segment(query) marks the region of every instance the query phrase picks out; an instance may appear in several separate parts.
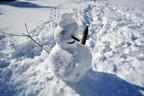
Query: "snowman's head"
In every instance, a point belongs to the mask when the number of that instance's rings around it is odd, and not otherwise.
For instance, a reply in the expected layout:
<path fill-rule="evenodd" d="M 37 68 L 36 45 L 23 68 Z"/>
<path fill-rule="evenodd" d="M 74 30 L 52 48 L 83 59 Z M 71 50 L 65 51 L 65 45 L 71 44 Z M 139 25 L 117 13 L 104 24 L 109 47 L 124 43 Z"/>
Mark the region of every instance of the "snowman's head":
<path fill-rule="evenodd" d="M 77 31 L 78 33 L 78 27 L 79 29 L 78 25 L 79 26 L 74 19 L 73 20 L 72 14 L 64 14 L 62 17 L 60 22 L 59 22 L 58 26 L 55 31 L 54 34 L 54 36 L 56 43 L 57 44 L 62 48 L 66 50 L 66 49 L 70 49 L 71 48 L 75 46 L 73 45 L 75 45 L 78 40 L 79 42 L 79 40 L 76 35 Z"/>

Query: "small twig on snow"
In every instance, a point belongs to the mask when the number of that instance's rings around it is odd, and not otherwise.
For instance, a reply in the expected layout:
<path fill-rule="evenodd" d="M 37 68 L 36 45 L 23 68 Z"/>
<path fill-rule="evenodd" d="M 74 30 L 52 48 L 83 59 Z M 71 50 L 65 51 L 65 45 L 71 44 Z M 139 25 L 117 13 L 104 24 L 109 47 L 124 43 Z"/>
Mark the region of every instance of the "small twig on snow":
<path fill-rule="evenodd" d="M 19 36 L 26 37 L 23 35 L 21 35 L 9 33 L 1 31 L 0 32 L 1 33 L 5 35 L 15 36 Z"/>
<path fill-rule="evenodd" d="M 23 35 L 27 37 L 30 39 L 42 49 L 45 50 L 49 55 L 49 51 L 45 48 L 39 43 L 34 39 L 32 37 L 29 33 L 26 23 L 23 24 L 25 24 L 26 32 L 28 33 Z"/>
<path fill-rule="evenodd" d="M 31 40 L 43 50 L 47 52 L 48 54 L 51 53 L 38 42 L 34 39 L 32 37 L 29 33 L 26 23 L 24 23 L 25 25 L 26 30 L 27 34 L 24 33 L 20 35 L 11 33 L 9 33 L 1 31 L 0 32 L 1 33 L 4 35 L 15 36 L 27 37 Z"/>

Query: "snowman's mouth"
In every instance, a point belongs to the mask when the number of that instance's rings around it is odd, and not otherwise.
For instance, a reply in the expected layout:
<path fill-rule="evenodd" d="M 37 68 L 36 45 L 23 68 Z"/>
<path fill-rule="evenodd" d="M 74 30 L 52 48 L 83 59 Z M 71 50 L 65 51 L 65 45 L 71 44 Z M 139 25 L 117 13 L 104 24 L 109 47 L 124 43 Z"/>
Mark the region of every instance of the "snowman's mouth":
<path fill-rule="evenodd" d="M 75 40 L 67 42 L 68 44 L 72 44 L 75 43 Z"/>
<path fill-rule="evenodd" d="M 80 40 L 76 37 L 72 35 L 71 38 L 79 42 Z"/>
<path fill-rule="evenodd" d="M 75 43 L 75 41 L 79 42 L 80 40 L 76 37 L 72 35 L 71 37 L 73 40 L 66 43 L 71 44 Z"/>

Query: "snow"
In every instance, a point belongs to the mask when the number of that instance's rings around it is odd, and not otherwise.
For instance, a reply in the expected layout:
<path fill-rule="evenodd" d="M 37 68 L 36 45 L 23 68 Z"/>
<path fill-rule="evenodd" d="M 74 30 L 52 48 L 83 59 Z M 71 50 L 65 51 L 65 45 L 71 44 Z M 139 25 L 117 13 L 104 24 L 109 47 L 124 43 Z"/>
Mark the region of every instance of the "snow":
<path fill-rule="evenodd" d="M 72 36 L 76 38 L 77 36 L 74 34 L 78 34 L 78 24 L 74 20 L 72 16 L 72 14 L 68 13 L 70 14 L 64 13 L 66 14 L 63 14 L 59 23 L 54 33 L 54 37 L 56 44 L 52 49 L 49 55 L 48 60 L 49 63 L 48 68 L 52 70 L 57 77 L 62 79 L 63 80 L 72 82 L 76 82 L 80 81 L 80 80 L 91 67 L 91 54 L 89 49 L 79 43 L 74 39 L 73 40 Z"/>
<path fill-rule="evenodd" d="M 19 34 L 26 33 L 24 23 L 26 23 L 31 36 L 47 49 L 49 52 L 48 54 L 33 42 L 27 38 L 23 37 L 16 37 L 4 35 L 0 32 L 0 96 L 143 96 L 144 94 L 144 64 L 144 13 L 143 0 L 125 0 L 121 1 L 113 0 L 49 0 L 18 0 L 20 1 L 8 2 L 0 3 L 0 31 L 11 33 Z M 75 20 L 79 24 L 80 35 L 84 28 L 87 24 L 89 27 L 89 34 L 88 39 L 85 46 L 76 43 L 78 47 L 87 48 L 83 50 L 90 50 L 92 57 L 91 69 L 83 76 L 81 78 L 78 82 L 72 82 L 76 79 L 70 76 L 65 80 L 61 77 L 59 77 L 52 71 L 49 60 L 49 55 L 53 50 L 57 46 L 54 37 L 54 33 L 60 19 L 63 13 L 71 13 Z M 78 57 L 74 58 L 83 62 L 79 64 L 83 64 L 89 59 L 84 57 L 82 59 Z M 76 72 L 76 70 L 80 72 L 85 72 L 82 70 L 87 70 L 87 67 L 81 66 L 82 69 L 74 69 L 71 71 Z M 60 57 L 63 56 L 68 56 L 62 53 L 63 51 L 68 52 L 64 50 L 58 52 Z M 76 50 L 82 54 L 86 52 L 80 49 Z M 69 62 L 69 58 L 65 60 Z M 75 55 L 73 52 L 71 55 Z M 81 37 L 81 35 L 76 36 Z M 68 67 L 69 69 L 72 67 Z M 73 80 L 70 82 L 68 81 Z"/>

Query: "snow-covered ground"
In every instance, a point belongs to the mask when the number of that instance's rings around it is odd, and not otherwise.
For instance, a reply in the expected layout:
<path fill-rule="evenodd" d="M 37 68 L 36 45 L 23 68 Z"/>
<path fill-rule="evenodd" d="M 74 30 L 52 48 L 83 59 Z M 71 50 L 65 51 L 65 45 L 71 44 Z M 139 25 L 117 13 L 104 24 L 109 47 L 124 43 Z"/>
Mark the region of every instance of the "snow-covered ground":
<path fill-rule="evenodd" d="M 26 23 L 31 36 L 47 49 L 50 52 L 55 45 L 55 41 L 53 35 L 54 32 L 61 15 L 64 13 L 68 13 L 72 12 L 76 21 L 80 24 L 81 30 L 83 27 L 81 21 L 85 21 L 89 26 L 89 34 L 88 39 L 86 43 L 87 48 L 91 51 L 92 59 L 91 69 L 78 83 L 64 81 L 53 74 L 50 68 L 46 69 L 45 66 L 49 64 L 48 59 L 49 54 L 43 50 L 42 50 L 33 42 L 29 38 L 13 36 L 8 36 L 0 33 L 0 96 L 144 96 L 144 13 L 143 0 L 125 0 L 121 1 L 113 0 L 50 0 L 19 0 L 21 1 L 7 2 L 0 2 L 0 31 L 15 34 L 21 34 L 26 33 L 26 29 L 24 23 Z"/>

